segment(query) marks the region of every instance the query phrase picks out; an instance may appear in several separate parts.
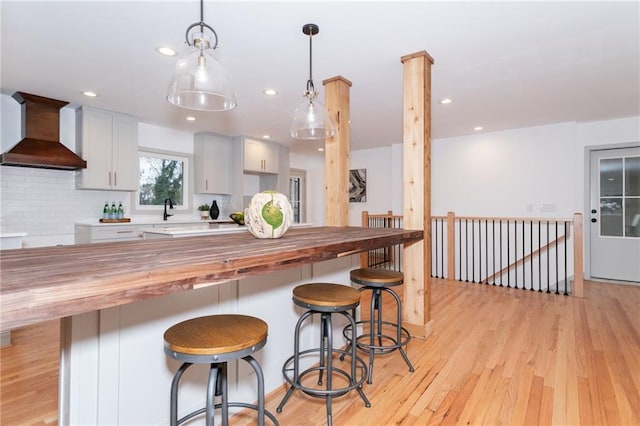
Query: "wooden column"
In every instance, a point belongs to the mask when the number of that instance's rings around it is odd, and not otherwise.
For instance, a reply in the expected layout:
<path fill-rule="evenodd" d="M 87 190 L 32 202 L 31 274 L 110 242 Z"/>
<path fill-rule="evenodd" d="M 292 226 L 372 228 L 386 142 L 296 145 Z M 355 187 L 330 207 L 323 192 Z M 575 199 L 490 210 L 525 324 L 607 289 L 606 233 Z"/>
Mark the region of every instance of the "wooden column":
<path fill-rule="evenodd" d="M 431 167 L 430 163 L 431 143 L 431 66 L 434 62 L 426 50 L 401 57 L 403 65 L 403 182 L 404 192 L 403 203 L 404 227 L 408 229 L 422 229 L 424 233 L 424 241 L 405 246 L 403 268 L 405 278 L 404 289 L 404 325 L 415 337 L 425 337 L 430 333 L 431 305 L 430 277 L 431 273 Z"/>
<path fill-rule="evenodd" d="M 325 225 L 330 226 L 349 226 L 349 202 L 348 198 L 349 178 L 350 128 L 350 88 L 353 84 L 343 77 L 338 76 L 324 80 L 326 107 L 336 126 L 336 134 L 331 138 L 325 140 Z"/>

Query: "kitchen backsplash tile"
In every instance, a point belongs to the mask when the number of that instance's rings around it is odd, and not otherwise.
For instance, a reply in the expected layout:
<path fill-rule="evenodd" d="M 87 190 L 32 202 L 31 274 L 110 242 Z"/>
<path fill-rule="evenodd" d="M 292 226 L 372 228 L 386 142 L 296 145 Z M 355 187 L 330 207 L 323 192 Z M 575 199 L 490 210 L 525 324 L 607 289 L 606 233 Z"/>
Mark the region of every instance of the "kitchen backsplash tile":
<path fill-rule="evenodd" d="M 23 240 L 23 247 L 32 247 L 74 244 L 75 222 L 88 219 L 101 217 L 105 201 L 123 203 L 127 216 L 129 216 L 131 199 L 130 193 L 115 191 L 75 190 L 75 171 L 53 170 L 2 166 L 0 170 L 0 229 L 6 232 L 24 232 L 28 234 Z M 220 219 L 227 218 L 230 213 L 230 197 L 226 195 L 212 195 L 194 194 L 193 205 L 210 204 L 215 198 L 220 210 Z"/>

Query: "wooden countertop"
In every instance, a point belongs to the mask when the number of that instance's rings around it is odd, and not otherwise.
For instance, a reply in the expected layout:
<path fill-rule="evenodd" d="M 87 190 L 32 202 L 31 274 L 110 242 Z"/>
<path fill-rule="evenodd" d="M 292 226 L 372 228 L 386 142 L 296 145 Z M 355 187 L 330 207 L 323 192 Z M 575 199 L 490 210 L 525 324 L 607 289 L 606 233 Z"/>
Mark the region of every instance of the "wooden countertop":
<path fill-rule="evenodd" d="M 0 251 L 0 330 L 5 330 L 42 321 L 64 317 L 130 303 L 160 295 L 189 290 L 255 275 L 401 243 L 417 242 L 423 238 L 423 230 L 346 227 L 314 227 L 301 229 L 291 229 L 280 239 L 258 239 L 247 233 L 150 240 L 48 247 Z"/>

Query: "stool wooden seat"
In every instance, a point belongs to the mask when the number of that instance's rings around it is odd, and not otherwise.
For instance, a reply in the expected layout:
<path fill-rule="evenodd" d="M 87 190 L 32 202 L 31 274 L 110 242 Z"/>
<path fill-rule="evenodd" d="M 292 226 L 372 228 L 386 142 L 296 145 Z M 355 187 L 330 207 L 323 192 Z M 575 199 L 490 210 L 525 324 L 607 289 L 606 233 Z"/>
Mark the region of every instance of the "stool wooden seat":
<path fill-rule="evenodd" d="M 361 334 L 354 336 L 354 330 L 358 329 L 348 324 L 343 330 L 343 334 L 346 340 L 351 344 L 355 343 L 359 349 L 369 351 L 369 372 L 368 383 L 372 384 L 374 359 L 376 354 L 383 354 L 398 350 L 408 366 L 410 372 L 415 371 L 403 348 L 411 339 L 410 333 L 402 325 L 402 303 L 399 297 L 391 287 L 402 285 L 404 281 L 404 273 L 397 271 L 373 268 L 360 268 L 350 271 L 350 278 L 353 283 L 361 285 L 360 291 L 372 291 L 370 314 L 370 318 L 355 322 L 358 325 L 368 325 L 368 329 L 364 330 Z M 382 293 L 390 294 L 396 302 L 396 322 L 384 321 L 382 317 Z"/>
<path fill-rule="evenodd" d="M 307 395 L 325 399 L 327 410 L 327 425 L 332 426 L 332 399 L 346 394 L 352 390 L 356 389 L 367 408 L 371 406 L 360 385 L 368 378 L 366 362 L 357 356 L 356 346 L 352 344 L 351 351 L 333 348 L 333 336 L 332 317 L 339 314 L 349 321 L 350 326 L 355 328 L 355 321 L 350 312 L 360 304 L 360 292 L 354 288 L 344 285 L 328 283 L 311 283 L 294 287 L 292 300 L 295 304 L 308 309 L 298 320 L 294 332 L 294 354 L 286 360 L 282 368 L 283 376 L 290 386 L 277 408 L 276 412 L 280 412 L 296 388 Z M 314 315 L 320 315 L 320 338 L 319 347 L 304 350 L 300 349 L 300 333 L 304 322 Z M 301 358 L 311 355 L 312 366 L 304 370 L 300 368 Z M 349 366 L 342 366 L 333 355 L 340 355 L 341 359 L 349 357 Z M 315 383 L 302 380 L 315 373 L 319 374 Z"/>
<path fill-rule="evenodd" d="M 350 271 L 350 277 L 351 281 L 357 284 L 369 286 L 396 286 L 404 284 L 404 274 L 401 272 L 391 270 L 387 270 L 371 268 L 361 268 Z"/>
<path fill-rule="evenodd" d="M 308 308 L 313 307 L 317 310 L 321 310 L 327 308 L 333 311 L 352 309 L 352 305 L 358 306 L 360 299 L 360 294 L 358 290 L 348 286 L 338 284 L 326 283 L 312 283 L 298 286 L 293 289 L 293 301 L 299 306 Z"/>
<path fill-rule="evenodd" d="M 265 344 L 267 339 L 268 327 L 264 321 L 254 317 L 242 315 L 215 315 L 186 320 L 169 328 L 164 335 L 165 346 L 168 350 L 184 354 L 212 356 L 232 353 Z"/>
<path fill-rule="evenodd" d="M 264 416 L 269 417 L 274 424 L 278 426 L 278 421 L 271 413 L 264 409 L 264 379 L 262 370 L 258 362 L 250 355 L 266 345 L 268 330 L 267 324 L 259 318 L 243 315 L 227 314 L 206 316 L 187 320 L 174 325 L 164 332 L 164 350 L 167 355 L 183 363 L 174 376 L 171 387 L 170 418 L 170 426 L 175 426 L 188 421 L 194 417 L 206 413 L 206 426 L 214 426 L 215 409 L 221 408 L 222 426 L 228 425 L 228 407 L 250 408 L 258 412 L 258 425 L 264 425 Z M 211 365 L 207 385 L 206 407 L 191 412 L 178 419 L 178 388 L 181 377 L 190 366 L 198 363 Z M 228 401 L 227 370 L 227 362 L 239 359 L 246 361 L 256 372 L 258 400 L 256 404 Z M 220 397 L 221 403 L 213 402 L 216 397 Z"/>

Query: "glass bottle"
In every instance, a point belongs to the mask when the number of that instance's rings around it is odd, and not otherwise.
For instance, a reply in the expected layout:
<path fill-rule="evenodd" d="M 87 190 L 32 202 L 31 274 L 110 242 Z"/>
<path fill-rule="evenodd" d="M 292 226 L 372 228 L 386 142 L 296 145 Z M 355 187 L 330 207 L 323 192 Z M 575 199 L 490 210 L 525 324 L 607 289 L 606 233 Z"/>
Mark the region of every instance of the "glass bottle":
<path fill-rule="evenodd" d="M 117 217 L 117 208 L 115 202 L 112 202 L 110 212 L 110 219 L 116 219 Z"/>
<path fill-rule="evenodd" d="M 103 219 L 107 219 L 109 218 L 110 210 L 109 205 L 107 201 L 106 200 L 103 209 Z"/>
<path fill-rule="evenodd" d="M 118 206 L 117 213 L 117 219 L 123 219 L 124 217 L 124 211 L 123 206 L 121 201 Z"/>

